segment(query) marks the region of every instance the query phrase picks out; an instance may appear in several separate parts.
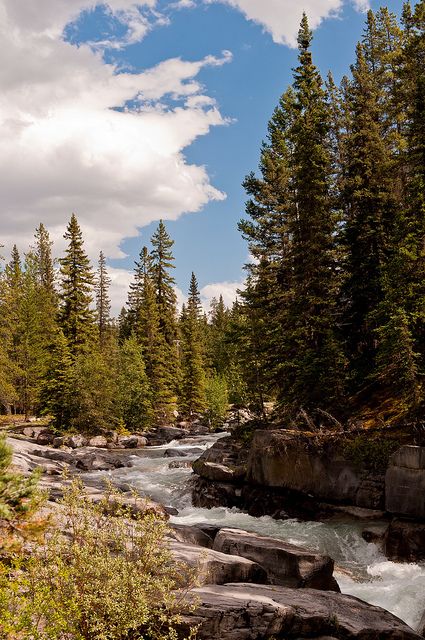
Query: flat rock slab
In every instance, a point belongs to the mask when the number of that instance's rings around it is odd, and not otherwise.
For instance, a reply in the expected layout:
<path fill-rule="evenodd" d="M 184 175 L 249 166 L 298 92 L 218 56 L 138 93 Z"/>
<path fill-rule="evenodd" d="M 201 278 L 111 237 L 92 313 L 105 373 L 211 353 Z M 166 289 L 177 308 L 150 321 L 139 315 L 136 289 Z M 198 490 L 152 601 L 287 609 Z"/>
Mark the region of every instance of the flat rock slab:
<path fill-rule="evenodd" d="M 226 582 L 240 582 L 265 583 L 267 580 L 267 575 L 264 569 L 256 563 L 244 558 L 221 553 L 214 550 L 174 541 L 170 541 L 170 549 L 174 558 L 178 561 L 186 564 L 191 568 L 199 570 L 199 580 L 201 584 L 223 584 Z"/>
<path fill-rule="evenodd" d="M 331 638 L 335 640 L 417 640 L 421 637 L 399 619 L 383 609 L 368 604 L 354 597 L 331 592 L 306 589 L 300 590 L 268 585 L 236 584 L 206 586 L 195 589 L 190 597 L 197 599 L 197 607 L 194 612 L 184 615 L 184 628 L 199 625 L 197 636 L 198 640 L 265 640 L 273 638 L 277 640 L 313 638 Z"/>
<path fill-rule="evenodd" d="M 218 551 L 244 557 L 258 563 L 267 571 L 268 583 L 298 588 L 309 588 L 326 590 L 339 591 L 337 583 L 333 576 L 334 564 L 333 560 L 328 556 L 309 551 L 281 540 L 237 529 L 223 528 L 215 536 L 213 548 Z"/>

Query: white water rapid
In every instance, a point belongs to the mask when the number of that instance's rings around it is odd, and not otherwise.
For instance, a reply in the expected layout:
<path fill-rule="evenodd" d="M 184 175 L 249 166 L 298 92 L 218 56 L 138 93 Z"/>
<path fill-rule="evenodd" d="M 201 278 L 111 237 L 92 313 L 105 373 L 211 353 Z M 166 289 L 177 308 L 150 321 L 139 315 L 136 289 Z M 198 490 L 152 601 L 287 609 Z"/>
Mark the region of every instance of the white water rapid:
<path fill-rule="evenodd" d="M 108 476 L 117 484 L 128 484 L 162 504 L 178 509 L 179 514 L 171 517 L 171 522 L 191 525 L 203 522 L 248 530 L 282 539 L 288 542 L 328 554 L 335 560 L 336 568 L 335 575 L 343 593 L 354 595 L 368 602 L 385 608 L 403 620 L 413 628 L 417 627 L 425 605 L 425 564 L 399 563 L 388 561 L 376 545 L 362 540 L 361 530 L 372 522 L 349 521 L 315 522 L 302 522 L 295 520 L 275 520 L 268 516 L 257 518 L 241 512 L 236 509 L 220 508 L 207 509 L 195 508 L 191 505 L 191 478 L 192 472 L 190 467 L 170 468 L 171 462 L 190 462 L 198 458 L 201 452 L 211 446 L 220 436 L 212 435 L 171 442 L 159 447 L 151 447 L 137 451 L 131 460 L 134 466 L 110 471 Z M 183 457 L 164 457 L 165 449 L 177 449 L 189 455 Z"/>

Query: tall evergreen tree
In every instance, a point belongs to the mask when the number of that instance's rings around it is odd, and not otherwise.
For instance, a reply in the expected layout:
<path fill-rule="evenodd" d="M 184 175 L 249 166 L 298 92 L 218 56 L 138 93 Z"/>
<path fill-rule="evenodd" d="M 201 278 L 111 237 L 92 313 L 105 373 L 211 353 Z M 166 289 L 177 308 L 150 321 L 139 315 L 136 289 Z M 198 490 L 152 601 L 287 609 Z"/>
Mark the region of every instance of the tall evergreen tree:
<path fill-rule="evenodd" d="M 84 251 L 82 233 L 75 214 L 72 215 L 64 237 L 69 243 L 65 255 L 60 261 L 61 286 L 60 299 L 61 303 L 59 316 L 59 320 L 65 336 L 68 340 L 71 350 L 74 355 L 88 347 L 94 336 L 95 318 L 91 305 L 93 301 L 93 290 L 94 278 L 89 259 Z"/>
<path fill-rule="evenodd" d="M 104 257 L 102 250 L 99 255 L 99 259 L 95 285 L 97 326 L 99 334 L 99 339 L 101 346 L 104 346 L 107 336 L 108 329 L 110 328 L 111 319 L 110 315 L 111 305 L 109 295 L 109 289 L 111 281 L 107 271 L 105 255 Z"/>
<path fill-rule="evenodd" d="M 141 253 L 140 268 L 141 280 L 139 294 L 139 305 L 135 325 L 134 333 L 142 347 L 142 351 L 146 366 L 146 370 L 152 391 L 152 405 L 156 421 L 162 423 L 170 420 L 176 404 L 175 393 L 175 381 L 173 375 L 173 370 L 170 365 L 169 356 L 170 350 L 160 327 L 160 321 L 155 286 L 152 278 L 151 257 L 145 246 Z"/>
<path fill-rule="evenodd" d="M 187 306 L 183 308 L 181 316 L 182 351 L 182 391 L 181 404 L 183 409 L 190 415 L 195 412 L 202 412 L 206 407 L 206 383 L 204 353 L 204 341 L 202 333 L 203 321 L 203 315 L 198 285 L 194 272 L 191 276 Z"/>

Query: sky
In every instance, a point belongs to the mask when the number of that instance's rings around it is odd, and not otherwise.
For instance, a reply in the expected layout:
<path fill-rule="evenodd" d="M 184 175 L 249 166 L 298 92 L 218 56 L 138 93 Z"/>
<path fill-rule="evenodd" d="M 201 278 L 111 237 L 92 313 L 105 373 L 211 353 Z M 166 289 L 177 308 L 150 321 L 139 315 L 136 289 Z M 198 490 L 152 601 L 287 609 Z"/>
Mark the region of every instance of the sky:
<path fill-rule="evenodd" d="M 193 270 L 197 277 L 205 305 L 220 293 L 229 305 L 244 281 L 243 265 L 249 260 L 247 247 L 236 227 L 243 214 L 246 197 L 241 185 L 245 175 L 257 169 L 261 144 L 266 135 L 268 121 L 279 98 L 291 80 L 291 70 L 296 64 L 296 37 L 302 12 L 306 11 L 315 34 L 313 46 L 314 60 L 324 76 L 330 69 L 338 81 L 349 70 L 369 6 L 375 10 L 383 3 L 370 0 L 146 0 L 138 3 L 128 0 L 0 0 L 0 45 L 3 57 L 0 72 L 0 238 L 6 256 L 14 242 L 23 254 L 31 243 L 35 227 L 42 221 L 49 229 L 58 256 L 65 247 L 63 234 L 71 213 L 75 212 L 83 230 L 86 249 L 95 264 L 100 250 L 107 256 L 114 313 L 124 304 L 135 260 L 162 218 L 174 242 L 175 276 L 179 301 L 183 300 Z M 402 0 L 390 0 L 385 3 L 393 12 L 400 12 Z"/>

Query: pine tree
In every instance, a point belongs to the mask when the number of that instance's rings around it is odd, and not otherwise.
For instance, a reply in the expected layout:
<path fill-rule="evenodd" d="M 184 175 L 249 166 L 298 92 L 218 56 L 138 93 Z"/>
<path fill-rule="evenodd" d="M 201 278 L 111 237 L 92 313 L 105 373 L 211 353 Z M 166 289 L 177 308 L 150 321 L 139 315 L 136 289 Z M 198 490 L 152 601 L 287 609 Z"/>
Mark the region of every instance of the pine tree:
<path fill-rule="evenodd" d="M 175 268 L 174 263 L 174 258 L 171 250 L 174 243 L 169 236 L 162 219 L 151 239 L 152 249 L 152 280 L 155 287 L 160 323 L 160 328 L 168 345 L 173 345 L 177 337 L 176 318 L 176 294 L 174 289 L 175 281 L 171 275 L 170 270 Z"/>
<path fill-rule="evenodd" d="M 172 250 L 174 241 L 170 238 L 162 219 L 151 239 L 152 248 L 151 257 L 151 276 L 155 288 L 160 330 L 165 342 L 167 352 L 166 357 L 174 384 L 173 388 L 175 393 L 179 392 L 181 374 L 179 364 L 178 346 L 177 301 L 175 290 L 175 281 L 170 272 L 175 268 Z"/>
<path fill-rule="evenodd" d="M 35 246 L 32 252 L 35 258 L 37 266 L 37 276 L 39 285 L 46 293 L 50 294 L 53 301 L 56 297 L 55 286 L 55 282 L 54 263 L 51 250 L 53 244 L 46 228 L 41 222 L 35 231 Z"/>
<path fill-rule="evenodd" d="M 352 67 L 353 79 L 349 86 L 346 98 L 349 121 L 345 144 L 345 155 L 347 162 L 343 197 L 346 214 L 345 227 L 345 240 L 347 251 L 347 278 L 344 289 L 344 297 L 348 303 L 344 323 L 347 333 L 347 340 L 355 389 L 364 384 L 373 370 L 376 353 L 376 330 L 378 325 L 377 310 L 384 300 L 383 277 L 391 248 L 391 235 L 396 204 L 393 195 L 392 171 L 394 167 L 387 143 L 383 134 L 384 123 L 380 85 L 373 71 L 373 64 L 367 61 L 363 45 L 358 45 L 356 64 Z"/>
<path fill-rule="evenodd" d="M 97 324 L 98 328 L 100 345 L 104 347 L 111 321 L 110 313 L 111 305 L 109 295 L 109 289 L 111 282 L 111 280 L 107 272 L 105 256 L 101 250 L 99 257 L 98 267 L 95 287 Z"/>
<path fill-rule="evenodd" d="M 203 323 L 203 316 L 199 290 L 195 274 L 192 273 L 189 290 L 189 294 L 187 306 L 183 308 L 181 316 L 182 351 L 182 391 L 181 404 L 184 411 L 191 415 L 195 412 L 202 412 L 206 407 L 206 399 L 205 392 L 206 384 L 202 329 Z"/>
<path fill-rule="evenodd" d="M 169 360 L 170 349 L 160 328 L 160 320 L 155 287 L 152 278 L 151 257 L 146 247 L 141 251 L 140 270 L 141 278 L 139 292 L 139 305 L 135 322 L 134 334 L 141 345 L 146 366 L 146 370 L 152 391 L 152 404 L 155 416 L 157 422 L 162 423 L 169 421 L 175 408 L 175 380 L 173 376 L 173 370 Z"/>
<path fill-rule="evenodd" d="M 89 259 L 84 251 L 82 233 L 75 215 L 73 213 L 64 237 L 69 242 L 65 257 L 60 260 L 61 286 L 60 299 L 61 303 L 59 316 L 59 320 L 65 336 L 68 341 L 73 355 L 86 348 L 93 338 L 94 334 L 94 313 L 91 307 L 93 299 L 92 295 L 94 278 Z"/>

